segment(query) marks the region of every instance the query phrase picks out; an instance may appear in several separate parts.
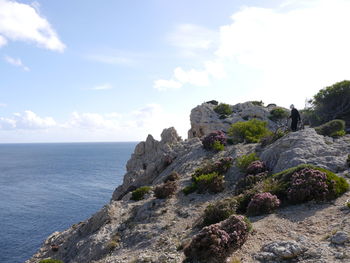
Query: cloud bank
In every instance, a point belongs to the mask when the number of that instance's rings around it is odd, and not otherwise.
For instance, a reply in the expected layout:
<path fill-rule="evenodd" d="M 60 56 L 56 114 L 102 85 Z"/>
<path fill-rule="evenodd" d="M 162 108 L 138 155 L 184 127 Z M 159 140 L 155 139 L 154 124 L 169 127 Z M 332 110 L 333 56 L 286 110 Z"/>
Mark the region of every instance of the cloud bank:
<path fill-rule="evenodd" d="M 202 87 L 209 86 L 214 82 L 227 76 L 236 79 L 238 83 L 260 83 L 254 87 L 250 84 L 252 93 L 264 99 L 272 99 L 279 103 L 279 99 L 286 100 L 304 100 L 303 94 L 313 95 L 320 89 L 326 86 L 350 77 L 350 54 L 349 50 L 350 42 L 350 36 L 347 32 L 350 24 L 350 2 L 345 0 L 316 0 L 314 1 L 290 1 L 275 8 L 245 7 L 231 16 L 232 23 L 221 26 L 217 32 L 219 36 L 219 40 L 211 59 L 206 61 L 194 60 L 192 65 L 201 65 L 186 69 L 182 66 L 176 67 L 169 79 L 164 78 L 160 84 L 157 79 L 154 83 L 154 88 L 161 90 L 170 89 L 167 80 L 172 81 L 172 86 L 179 88 L 185 85 Z M 243 75 L 256 80 L 255 82 L 243 78 Z M 216 43 L 211 40 L 211 35 L 207 34 L 209 43 Z M 286 91 L 290 93 L 292 97 L 286 97 Z M 193 45 L 200 47 L 194 39 Z M 208 63 L 216 66 L 208 68 Z M 238 75 L 238 69 L 244 74 Z"/>
<path fill-rule="evenodd" d="M 22 41 L 35 43 L 39 46 L 53 51 L 64 52 L 65 46 L 61 41 L 55 31 L 47 20 L 41 15 L 36 7 L 30 5 L 8 0 L 0 0 L 0 47 L 6 45 L 10 41 Z"/>

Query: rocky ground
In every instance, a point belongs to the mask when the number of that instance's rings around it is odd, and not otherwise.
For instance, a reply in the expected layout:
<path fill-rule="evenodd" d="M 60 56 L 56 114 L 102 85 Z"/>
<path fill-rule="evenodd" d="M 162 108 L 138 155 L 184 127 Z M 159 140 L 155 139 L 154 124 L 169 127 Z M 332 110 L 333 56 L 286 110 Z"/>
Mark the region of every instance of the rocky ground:
<path fill-rule="evenodd" d="M 304 163 L 311 163 L 330 170 L 348 179 L 350 170 L 345 161 L 350 151 L 350 134 L 338 140 L 316 134 L 312 128 L 289 134 L 266 147 L 262 147 L 258 144 L 239 144 L 226 147 L 225 151 L 214 153 L 203 149 L 201 141 L 194 135 L 193 131 L 209 132 L 221 128 L 224 120 L 219 119 L 212 110 L 213 105 L 203 104 L 191 112 L 191 139 L 184 141 L 180 139 L 174 129 L 170 128 L 163 131 L 161 141 L 157 141 L 151 136 L 136 146 L 135 151 L 128 163 L 123 185 L 117 188 L 110 203 L 86 221 L 74 225 L 66 231 L 53 233 L 45 242 L 38 252 L 25 263 L 36 263 L 45 258 L 56 258 L 68 263 L 113 263 L 121 262 L 130 263 L 152 262 L 157 263 L 181 263 L 184 258 L 183 248 L 199 230 L 203 212 L 208 204 L 232 195 L 235 182 L 242 176 L 237 167 L 232 167 L 225 175 L 226 186 L 224 191 L 218 194 L 194 194 L 184 195 L 182 189 L 191 183 L 191 176 L 196 168 L 203 166 L 206 162 L 229 156 L 235 158 L 243 154 L 255 152 L 269 165 L 270 169 L 275 172 Z M 280 208 L 273 214 L 250 218 L 253 223 L 253 231 L 242 248 L 234 253 L 230 259 L 231 263 L 246 262 L 350 262 L 350 209 L 344 205 L 350 194 L 347 193 L 333 202 L 321 203 L 310 202 L 305 204 Z M 159 186 L 172 171 L 179 172 L 178 189 L 175 195 L 169 199 L 156 199 L 151 191 L 142 201 L 130 201 L 131 191 L 142 185 Z M 263 113 L 261 119 L 267 118 L 266 108 L 247 104 L 233 106 L 236 111 L 231 118 L 237 118 L 242 112 L 251 113 Z M 210 115 L 210 119 L 198 118 L 200 111 Z"/>

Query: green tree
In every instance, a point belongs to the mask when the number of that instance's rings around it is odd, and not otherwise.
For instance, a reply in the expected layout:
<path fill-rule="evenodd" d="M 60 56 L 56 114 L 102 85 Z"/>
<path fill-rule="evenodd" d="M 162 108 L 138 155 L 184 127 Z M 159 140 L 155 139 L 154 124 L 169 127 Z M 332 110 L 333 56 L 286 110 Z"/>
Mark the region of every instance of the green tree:
<path fill-rule="evenodd" d="M 319 91 L 314 97 L 312 103 L 315 113 L 320 119 L 324 123 L 334 119 L 341 119 L 346 121 L 348 128 L 350 125 L 350 81 L 344 79 L 344 81 L 336 83 Z"/>

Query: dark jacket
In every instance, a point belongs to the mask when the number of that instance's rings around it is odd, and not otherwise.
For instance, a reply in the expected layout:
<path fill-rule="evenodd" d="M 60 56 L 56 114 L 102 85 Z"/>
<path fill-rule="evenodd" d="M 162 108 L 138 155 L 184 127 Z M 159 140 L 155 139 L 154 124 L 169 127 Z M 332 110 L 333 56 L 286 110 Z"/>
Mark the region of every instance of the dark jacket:
<path fill-rule="evenodd" d="M 291 116 L 289 117 L 293 119 L 292 120 L 300 121 L 298 120 L 302 119 L 300 117 L 300 115 L 297 109 L 293 108 L 291 111 Z"/>

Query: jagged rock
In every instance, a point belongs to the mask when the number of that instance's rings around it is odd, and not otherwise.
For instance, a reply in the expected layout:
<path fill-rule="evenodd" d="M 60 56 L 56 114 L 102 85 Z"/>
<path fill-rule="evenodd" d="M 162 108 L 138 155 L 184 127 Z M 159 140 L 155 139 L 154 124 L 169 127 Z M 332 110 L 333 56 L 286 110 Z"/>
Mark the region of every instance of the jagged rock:
<path fill-rule="evenodd" d="M 276 242 L 272 242 L 263 246 L 262 251 L 262 252 L 256 254 L 255 257 L 258 260 L 262 262 L 269 262 L 273 261 L 274 262 L 283 260 L 287 260 L 291 259 L 296 258 L 302 254 L 306 251 L 307 251 L 307 248 L 294 241 L 278 241 Z"/>
<path fill-rule="evenodd" d="M 113 194 L 112 200 L 121 200 L 125 194 L 126 194 L 130 191 L 130 187 L 137 187 L 150 184 L 172 161 L 177 155 L 179 149 L 175 149 L 177 144 L 182 141 L 173 127 L 166 129 L 164 129 L 161 135 L 161 141 L 155 140 L 152 135 L 149 134 L 145 142 L 141 142 L 136 145 L 134 152 L 131 157 L 126 166 L 127 172 L 124 177 L 123 184 L 116 189 Z"/>
<path fill-rule="evenodd" d="M 260 157 L 268 166 L 274 172 L 279 172 L 285 169 L 306 163 L 311 164 L 337 172 L 343 171 L 347 169 L 346 164 L 346 159 L 350 149 L 350 142 L 346 141 L 350 139 L 348 136 L 338 139 L 334 139 L 318 135 L 313 128 L 307 128 L 297 132 L 292 132 L 283 137 L 265 148 L 261 153 Z"/>
<path fill-rule="evenodd" d="M 233 113 L 229 116 L 223 119 L 214 111 L 215 105 L 209 102 L 200 105 L 192 109 L 190 117 L 191 124 L 191 128 L 188 132 L 188 138 L 201 137 L 210 133 L 217 130 L 221 130 L 227 132 L 231 124 L 240 121 L 248 120 L 254 118 L 268 122 L 268 127 L 274 130 L 277 126 L 277 124 L 269 119 L 270 112 L 271 108 L 266 108 L 262 106 L 255 105 L 250 102 L 241 103 L 231 106 Z"/>
<path fill-rule="evenodd" d="M 331 238 L 331 241 L 333 244 L 342 245 L 348 241 L 349 241 L 349 237 L 347 233 L 346 232 L 338 231 L 338 232 L 334 234 Z"/>

